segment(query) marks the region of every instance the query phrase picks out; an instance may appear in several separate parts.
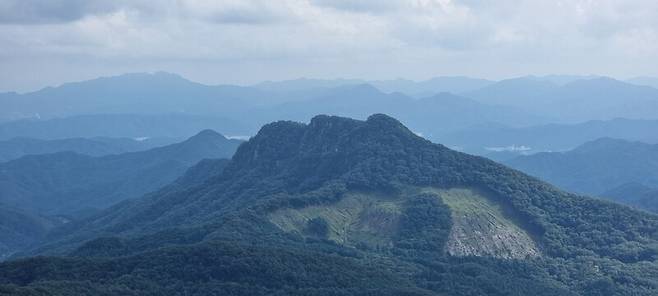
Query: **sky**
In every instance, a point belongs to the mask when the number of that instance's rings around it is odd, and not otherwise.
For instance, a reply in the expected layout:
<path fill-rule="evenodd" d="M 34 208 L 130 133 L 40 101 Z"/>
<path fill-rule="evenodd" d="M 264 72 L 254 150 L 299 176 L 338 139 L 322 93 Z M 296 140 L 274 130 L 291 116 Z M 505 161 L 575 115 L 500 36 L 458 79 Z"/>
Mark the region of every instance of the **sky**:
<path fill-rule="evenodd" d="M 61 83 L 131 72 L 168 71 L 207 84 L 233 83 L 248 84 L 260 81 L 300 78 L 426 79 L 431 77 L 460 75 L 496 79 L 527 75 L 564 74 L 588 75 L 593 74 L 624 78 L 639 76 L 658 76 L 658 0 L 360 0 L 0 0 L 0 91 L 27 91 Z"/>

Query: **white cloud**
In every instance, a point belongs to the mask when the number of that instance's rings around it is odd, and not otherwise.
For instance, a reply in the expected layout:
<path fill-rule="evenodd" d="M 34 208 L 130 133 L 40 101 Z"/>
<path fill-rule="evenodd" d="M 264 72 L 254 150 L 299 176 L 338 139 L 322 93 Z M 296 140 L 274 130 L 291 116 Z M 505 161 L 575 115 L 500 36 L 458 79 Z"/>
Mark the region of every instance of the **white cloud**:
<path fill-rule="evenodd" d="M 65 69 L 73 76 L 94 76 L 128 69 L 134 71 L 158 69 L 179 72 L 211 83 L 290 78 L 297 76 L 391 78 L 395 77 L 424 78 L 434 75 L 458 74 L 497 78 L 518 75 L 558 72 L 577 74 L 594 73 L 613 76 L 658 75 L 655 62 L 658 58 L 658 0 L 496 0 L 378 0 L 351 1 L 337 0 L 165 0 L 67 1 L 5 0 L 0 3 L 0 75 L 0 89 L 20 88 L 20 70 L 40 68 L 42 81 L 56 81 L 58 65 L 72 64 Z M 98 67 L 82 66 L 94 62 Z"/>
<path fill-rule="evenodd" d="M 485 150 L 495 152 L 527 152 L 532 150 L 533 149 L 529 147 L 524 145 L 516 146 L 518 145 L 509 145 L 511 146 L 499 147 L 485 147 Z"/>

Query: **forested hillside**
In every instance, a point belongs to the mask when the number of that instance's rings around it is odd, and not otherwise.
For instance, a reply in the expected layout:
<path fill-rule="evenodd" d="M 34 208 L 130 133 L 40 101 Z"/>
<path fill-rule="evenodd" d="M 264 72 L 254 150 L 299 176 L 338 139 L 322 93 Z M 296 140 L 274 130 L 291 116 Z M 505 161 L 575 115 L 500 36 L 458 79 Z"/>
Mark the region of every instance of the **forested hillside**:
<path fill-rule="evenodd" d="M 564 152 L 542 153 L 520 157 L 507 161 L 506 164 L 558 186 L 566 190 L 593 195 L 600 195 L 607 191 L 628 183 L 637 183 L 649 186 L 658 183 L 658 145 L 607 138 L 602 138 L 586 143 L 572 150 Z"/>
<path fill-rule="evenodd" d="M 122 203 L 78 223 L 71 223 L 51 234 L 51 243 L 24 254 L 47 254 L 61 256 L 27 258 L 0 264 L 0 282 L 5 293 L 39 294 L 41 290 L 54 294 L 88 293 L 121 294 L 173 294 L 204 295 L 210 293 L 248 295 L 654 295 L 658 288 L 658 216 L 610 203 L 560 191 L 553 186 L 486 159 L 456 152 L 418 137 L 393 118 L 375 114 L 364 121 L 318 115 L 308 125 L 286 121 L 269 124 L 241 147 L 226 166 L 205 165 L 207 178 L 200 181 L 202 166 L 190 171 L 195 173 L 143 198 Z"/>

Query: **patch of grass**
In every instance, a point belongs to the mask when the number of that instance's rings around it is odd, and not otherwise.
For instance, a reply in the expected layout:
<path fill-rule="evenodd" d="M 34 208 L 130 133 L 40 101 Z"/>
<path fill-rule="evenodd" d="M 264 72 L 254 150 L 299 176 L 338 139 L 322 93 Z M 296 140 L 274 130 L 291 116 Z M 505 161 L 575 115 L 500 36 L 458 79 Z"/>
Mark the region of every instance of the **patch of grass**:
<path fill-rule="evenodd" d="M 284 231 L 297 233 L 303 235 L 310 220 L 321 219 L 327 223 L 327 234 L 326 238 L 338 243 L 351 246 L 364 246 L 372 248 L 378 248 L 390 246 L 397 231 L 398 221 L 402 210 L 400 197 L 393 198 L 372 193 L 361 193 L 354 192 L 346 194 L 340 201 L 333 204 L 327 205 L 310 206 L 302 209 L 283 209 L 275 211 L 269 215 L 269 220 Z"/>

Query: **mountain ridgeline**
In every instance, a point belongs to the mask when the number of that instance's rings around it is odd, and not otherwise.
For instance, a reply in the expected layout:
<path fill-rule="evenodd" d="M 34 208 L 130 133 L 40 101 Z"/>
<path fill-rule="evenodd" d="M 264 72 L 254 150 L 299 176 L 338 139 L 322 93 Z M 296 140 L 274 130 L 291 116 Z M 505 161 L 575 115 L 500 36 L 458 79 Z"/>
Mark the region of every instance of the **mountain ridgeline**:
<path fill-rule="evenodd" d="M 658 213 L 658 189 L 654 187 L 650 187 L 641 183 L 633 182 L 629 182 L 599 194 L 600 196 L 614 201 L 636 207 L 640 209 L 646 210 L 651 212 Z"/>
<path fill-rule="evenodd" d="M 372 113 L 385 113 L 396 117 L 414 130 L 436 141 L 452 145 L 468 146 L 469 141 L 451 143 L 442 140 L 448 134 L 480 127 L 492 127 L 518 128 L 555 123 L 578 123 L 589 120 L 611 120 L 618 118 L 641 120 L 658 120 L 654 111 L 658 105 L 658 89 L 629 83 L 603 77 L 575 76 L 522 77 L 498 82 L 464 77 L 441 77 L 419 82 L 404 80 L 376 81 L 343 79 L 333 80 L 302 79 L 289 81 L 267 82 L 249 86 L 221 85 L 206 85 L 190 81 L 178 75 L 160 72 L 156 73 L 136 73 L 66 84 L 23 94 L 9 93 L 0 94 L 0 139 L 23 137 L 50 139 L 105 136 L 110 137 L 163 137 L 186 138 L 202 128 L 212 128 L 231 135 L 252 135 L 262 124 L 276 120 L 291 120 L 307 122 L 313 116 L 320 113 L 364 119 Z M 554 151 L 562 147 L 547 147 Z"/>
<path fill-rule="evenodd" d="M 67 223 L 71 220 L 87 216 L 123 200 L 139 197 L 144 194 L 157 189 L 175 180 L 185 173 L 187 169 L 201 161 L 199 168 L 218 168 L 226 161 L 208 159 L 230 158 L 242 141 L 230 140 L 211 130 L 205 130 L 183 142 L 143 151 L 97 157 L 70 152 L 26 156 L 0 164 L 0 204 L 3 210 L 0 225 L 6 235 L 0 236 L 0 259 L 25 248 L 43 238 L 49 230 L 56 226 Z M 190 170 L 186 180 L 196 181 L 194 170 Z"/>
<path fill-rule="evenodd" d="M 170 138 L 140 139 L 99 137 L 91 138 L 72 138 L 53 140 L 47 140 L 21 137 L 3 141 L 0 141 L 0 163 L 19 158 L 26 155 L 45 154 L 68 151 L 91 156 L 101 156 L 113 154 L 118 154 L 130 152 L 134 152 L 171 144 L 176 141 Z"/>
<path fill-rule="evenodd" d="M 541 153 L 525 156 L 521 156 L 506 162 L 508 165 L 545 180 L 566 190 L 593 195 L 598 195 L 628 183 L 637 183 L 649 186 L 658 184 L 658 145 L 608 138 L 601 138 L 583 144 L 572 150 L 564 152 Z"/>
<path fill-rule="evenodd" d="M 48 257 L 25 258 L 0 264 L 0 292 L 30 295 L 45 291 L 57 295 L 86 293 L 112 295 L 139 294 L 238 295 L 655 295 L 658 288 L 658 216 L 618 205 L 560 191 L 553 186 L 489 160 L 457 152 L 421 138 L 390 116 L 375 114 L 362 121 L 339 117 L 315 116 L 308 125 L 284 120 L 263 126 L 256 136 L 240 146 L 229 163 L 201 163 L 186 177 L 142 198 L 125 201 L 84 220 L 63 226 L 50 235 L 49 243 L 21 255 L 40 254 Z"/>
<path fill-rule="evenodd" d="M 205 130 L 183 142 L 142 151 L 98 157 L 94 157 L 71 152 L 60 152 L 51 154 L 31 155 L 0 164 L 0 202 L 49 214 L 64 214 L 88 208 L 103 208 L 125 199 L 138 197 L 169 183 L 181 175 L 189 167 L 206 158 L 230 158 L 241 142 L 237 140 L 230 140 L 211 130 Z"/>

